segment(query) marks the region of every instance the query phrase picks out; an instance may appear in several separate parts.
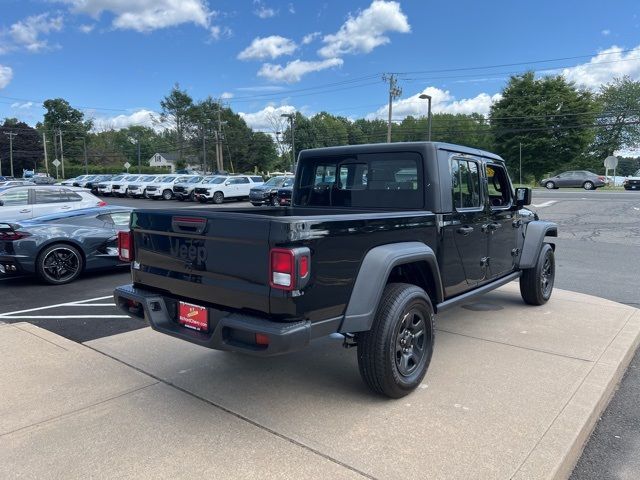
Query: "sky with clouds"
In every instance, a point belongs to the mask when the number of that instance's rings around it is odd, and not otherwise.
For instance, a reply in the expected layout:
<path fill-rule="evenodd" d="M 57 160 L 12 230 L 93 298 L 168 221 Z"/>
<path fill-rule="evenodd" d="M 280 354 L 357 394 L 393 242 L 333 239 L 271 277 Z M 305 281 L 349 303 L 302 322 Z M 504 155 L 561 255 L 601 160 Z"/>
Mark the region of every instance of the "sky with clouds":
<path fill-rule="evenodd" d="M 41 120 L 43 99 L 63 97 L 102 127 L 120 128 L 133 124 L 149 125 L 161 99 L 177 81 L 197 100 L 209 95 L 223 99 L 255 129 L 269 130 L 269 117 L 298 110 L 308 115 L 324 111 L 351 118 L 385 118 L 387 89 L 381 74 L 396 71 L 402 92 L 394 105 L 394 119 L 426 114 L 426 104 L 418 95 L 430 94 L 435 112 L 486 114 L 510 75 L 533 68 L 540 75 L 559 72 L 583 88 L 595 90 L 618 75 L 640 80 L 640 1 L 618 0 L 604 8 L 601 2 L 586 0 L 579 3 L 544 0 L 517 3 L 510 0 L 439 2 L 428 0 L 309 1 L 239 0 L 0 0 L 0 117 L 16 117 L 31 124 Z"/>

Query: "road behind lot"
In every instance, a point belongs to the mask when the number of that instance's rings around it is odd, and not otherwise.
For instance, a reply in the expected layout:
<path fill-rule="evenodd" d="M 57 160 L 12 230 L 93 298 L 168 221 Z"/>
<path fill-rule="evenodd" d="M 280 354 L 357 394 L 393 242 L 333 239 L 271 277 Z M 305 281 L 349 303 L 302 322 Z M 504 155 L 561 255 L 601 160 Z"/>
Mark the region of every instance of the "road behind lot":
<path fill-rule="evenodd" d="M 602 297 L 640 308 L 640 283 L 638 279 L 640 266 L 640 192 L 616 192 L 569 190 L 550 191 L 535 190 L 532 209 L 543 219 L 559 223 L 559 237 L 557 241 L 557 287 Z M 84 305 L 78 303 L 11 315 L 0 319 L 6 322 L 27 321 L 76 341 L 83 342 L 143 327 L 143 323 L 123 316 L 113 307 L 105 306 L 115 286 L 128 283 L 129 273 L 115 271 L 105 274 L 84 275 L 81 280 L 66 286 L 46 286 L 25 278 L 0 281 L 3 292 L 2 313 L 98 298 Z M 640 469 L 640 406 L 637 401 L 640 396 L 640 354 L 635 355 L 617 393 L 599 423 L 573 475 L 573 479 L 632 478 Z M 200 204 L 173 202 L 108 198 L 108 203 L 145 208 L 203 208 Z M 230 201 L 220 206 L 208 205 L 204 208 L 254 207 L 247 203 Z"/>

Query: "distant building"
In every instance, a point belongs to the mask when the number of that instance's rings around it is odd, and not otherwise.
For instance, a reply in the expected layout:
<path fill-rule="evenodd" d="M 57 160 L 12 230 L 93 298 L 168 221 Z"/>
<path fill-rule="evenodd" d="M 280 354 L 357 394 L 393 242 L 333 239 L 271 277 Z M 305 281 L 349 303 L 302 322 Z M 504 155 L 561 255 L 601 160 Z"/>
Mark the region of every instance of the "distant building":
<path fill-rule="evenodd" d="M 157 152 L 149 160 L 149 166 L 167 168 L 172 173 L 176 172 L 178 160 L 178 153 L 165 153 Z M 201 166 L 198 157 L 191 155 L 183 156 L 183 160 L 185 164 L 184 168 L 192 170 L 200 170 Z"/>

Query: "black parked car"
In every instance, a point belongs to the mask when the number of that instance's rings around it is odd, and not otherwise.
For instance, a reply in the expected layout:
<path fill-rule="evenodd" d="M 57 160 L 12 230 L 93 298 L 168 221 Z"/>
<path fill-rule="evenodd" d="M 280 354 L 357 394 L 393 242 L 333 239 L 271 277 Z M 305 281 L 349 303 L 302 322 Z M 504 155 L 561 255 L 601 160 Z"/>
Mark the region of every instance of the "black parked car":
<path fill-rule="evenodd" d="M 280 188 L 277 193 L 278 204 L 281 206 L 291 206 L 291 201 L 293 189 L 292 184 L 291 186 Z"/>
<path fill-rule="evenodd" d="M 251 188 L 250 193 L 250 201 L 254 206 L 269 205 L 275 206 L 279 205 L 278 197 L 277 193 L 280 188 L 287 187 L 291 188 L 293 184 L 294 178 L 285 176 L 271 177 L 266 183 Z"/>
<path fill-rule="evenodd" d="M 546 178 L 540 181 L 540 185 L 545 187 L 548 189 L 557 189 L 563 187 L 581 187 L 587 190 L 595 190 L 606 185 L 606 177 L 598 175 L 589 171 L 567 171 L 552 177 Z"/>
<path fill-rule="evenodd" d="M 23 273 L 37 274 L 44 281 L 51 284 L 64 284 L 73 281 L 84 271 L 111 268 L 118 265 L 126 265 L 118 259 L 117 244 L 117 233 L 121 230 L 128 230 L 131 208 L 115 207 L 88 208 L 41 217 L 31 220 L 7 223 L 0 223 L 0 274 Z"/>

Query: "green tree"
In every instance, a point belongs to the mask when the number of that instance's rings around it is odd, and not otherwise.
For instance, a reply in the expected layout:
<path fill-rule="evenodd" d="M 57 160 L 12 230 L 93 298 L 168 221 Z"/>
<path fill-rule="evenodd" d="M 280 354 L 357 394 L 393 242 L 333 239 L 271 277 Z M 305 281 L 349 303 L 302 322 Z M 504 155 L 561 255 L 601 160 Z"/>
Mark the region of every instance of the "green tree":
<path fill-rule="evenodd" d="M 573 83 L 568 82 L 561 76 L 552 76 L 536 79 L 533 72 L 511 77 L 502 94 L 502 98 L 491 106 L 490 121 L 495 141 L 495 150 L 504 157 L 513 172 L 517 172 L 520 146 L 522 145 L 523 176 L 532 175 L 538 179 L 546 173 L 580 165 L 586 161 L 587 150 L 593 138 L 596 107 L 593 96 L 590 92 L 578 90 Z"/>
<path fill-rule="evenodd" d="M 85 120 L 83 112 L 71 106 L 64 98 L 44 100 L 43 105 L 46 111 L 42 123 L 38 123 L 36 126 L 39 131 L 44 132 L 48 142 L 50 142 L 49 149 L 51 146 L 51 157 L 60 159 L 64 155 L 65 160 L 69 160 L 71 164 L 75 163 L 78 164 L 84 162 L 84 140 L 93 126 L 92 120 Z M 60 134 L 62 134 L 62 147 L 60 144 Z M 54 140 L 55 135 L 59 136 Z"/>
<path fill-rule="evenodd" d="M 178 153 L 179 161 L 182 161 L 183 150 L 189 149 L 185 140 L 193 125 L 193 100 L 185 90 L 181 90 L 179 84 L 176 83 L 169 94 L 162 99 L 160 103 L 161 109 L 161 122 L 170 122 L 171 128 L 175 135 L 175 149 Z"/>
<path fill-rule="evenodd" d="M 35 129 L 15 118 L 6 118 L 0 128 L 0 159 L 2 163 L 2 168 L 0 175 L 9 175 L 11 171 L 10 160 L 10 141 L 9 136 L 4 133 L 16 133 L 13 137 L 13 172 L 16 177 L 21 177 L 24 169 L 32 169 L 44 171 L 43 158 L 43 152 L 41 136 Z"/>
<path fill-rule="evenodd" d="M 597 99 L 599 108 L 596 135 L 591 150 L 594 163 L 601 168 L 604 159 L 615 152 L 621 150 L 635 148 L 640 144 L 640 81 L 633 81 L 630 77 L 626 76 L 621 79 L 616 79 L 610 83 L 601 87 L 600 94 Z"/>

